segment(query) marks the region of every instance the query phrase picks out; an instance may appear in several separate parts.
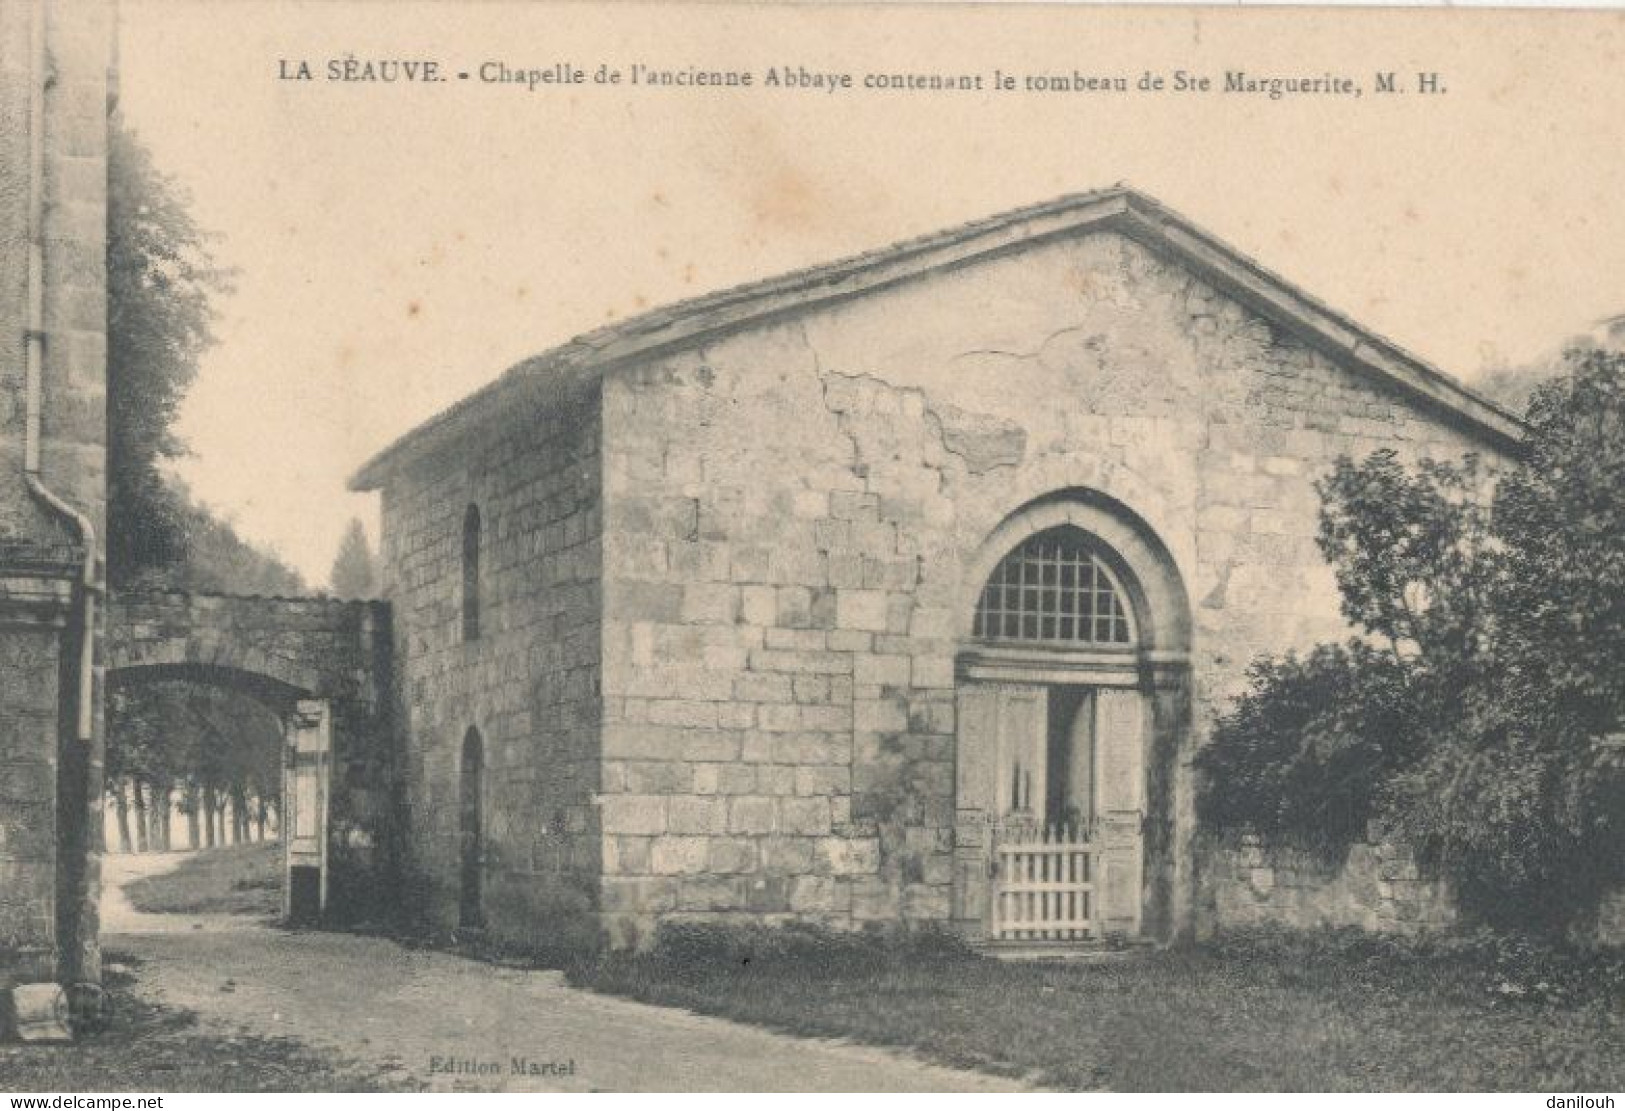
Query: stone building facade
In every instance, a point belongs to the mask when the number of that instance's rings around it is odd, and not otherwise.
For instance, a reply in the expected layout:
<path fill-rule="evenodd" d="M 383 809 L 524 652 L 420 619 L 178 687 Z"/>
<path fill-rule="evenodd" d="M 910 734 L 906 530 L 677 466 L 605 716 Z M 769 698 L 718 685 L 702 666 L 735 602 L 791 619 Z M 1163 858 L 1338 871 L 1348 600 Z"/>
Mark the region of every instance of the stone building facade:
<path fill-rule="evenodd" d="M 1043 937 L 1180 937 L 1201 925 L 1190 758 L 1252 657 L 1341 635 L 1335 589 L 1315 546 L 1316 479 L 1335 458 L 1391 446 L 1408 459 L 1514 452 L 1518 422 L 1450 379 L 1341 317 L 1143 195 L 1120 189 L 1061 199 L 853 259 L 680 304 L 584 337 L 521 365 L 382 453 L 354 482 L 383 492 L 385 586 L 393 605 L 415 855 L 432 916 L 536 942 L 602 929 L 618 944 L 638 944 L 670 916 L 952 925 L 970 936 L 1037 940 L 1021 923 L 1063 923 Z"/>
<path fill-rule="evenodd" d="M 15 984 L 35 982 L 92 983 L 99 979 L 95 902 L 100 746 L 100 697 L 96 661 L 105 513 L 106 156 L 113 36 L 113 6 L 98 0 L 61 4 L 21 1 L 0 6 L 0 997 Z"/>

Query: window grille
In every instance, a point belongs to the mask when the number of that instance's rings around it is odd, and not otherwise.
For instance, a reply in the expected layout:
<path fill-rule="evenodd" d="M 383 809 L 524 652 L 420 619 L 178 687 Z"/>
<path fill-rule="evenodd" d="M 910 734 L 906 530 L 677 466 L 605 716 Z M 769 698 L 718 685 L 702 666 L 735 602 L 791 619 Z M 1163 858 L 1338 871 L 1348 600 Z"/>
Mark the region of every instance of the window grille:
<path fill-rule="evenodd" d="M 1033 536 L 1008 555 L 992 573 L 980 597 L 975 614 L 973 633 L 976 638 L 993 641 L 1022 641 L 1047 644 L 1125 646 L 1132 643 L 1133 633 L 1120 586 L 1079 529 L 1060 527 Z"/>

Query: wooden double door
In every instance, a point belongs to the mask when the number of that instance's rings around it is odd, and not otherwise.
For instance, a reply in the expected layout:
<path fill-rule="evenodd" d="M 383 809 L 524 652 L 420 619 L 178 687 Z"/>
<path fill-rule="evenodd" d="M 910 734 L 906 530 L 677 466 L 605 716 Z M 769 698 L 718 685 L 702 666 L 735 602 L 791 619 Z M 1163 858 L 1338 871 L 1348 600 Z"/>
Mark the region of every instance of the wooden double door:
<path fill-rule="evenodd" d="M 1139 934 L 1142 904 L 1144 787 L 1147 713 L 1145 696 L 1138 689 L 1103 686 L 971 680 L 962 684 L 958 699 L 955 878 L 956 916 L 994 941 L 1066 941 Z"/>

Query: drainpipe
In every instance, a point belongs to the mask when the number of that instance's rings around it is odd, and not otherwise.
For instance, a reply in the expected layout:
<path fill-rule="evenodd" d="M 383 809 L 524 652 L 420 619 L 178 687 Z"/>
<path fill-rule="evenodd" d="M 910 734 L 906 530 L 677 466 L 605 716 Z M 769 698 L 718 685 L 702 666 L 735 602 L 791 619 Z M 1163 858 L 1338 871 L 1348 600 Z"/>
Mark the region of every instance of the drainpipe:
<path fill-rule="evenodd" d="M 71 786 L 83 786 L 85 798 L 67 798 L 73 832 L 66 869 L 58 862 L 57 907 L 59 974 L 69 978 L 68 999 L 71 1011 L 93 1018 L 100 1015 L 102 997 L 95 951 L 93 892 L 89 872 L 94 847 L 90 844 L 89 808 L 99 800 L 100 786 L 95 767 L 95 605 L 99 591 L 96 529 L 88 516 L 47 486 L 42 476 L 42 436 L 44 332 L 44 271 L 46 83 L 48 79 L 47 0 L 33 0 L 30 22 L 30 64 L 27 294 L 25 344 L 25 375 L 24 480 L 29 493 L 49 511 L 64 521 L 83 549 L 83 561 L 76 591 L 80 649 L 75 678 L 77 701 L 75 766 L 82 762 L 85 769 L 82 784 L 76 775 Z M 93 932 L 86 938 L 87 914 Z"/>
<path fill-rule="evenodd" d="M 46 0 L 35 0 L 31 17 L 31 70 L 29 116 L 29 136 L 27 320 L 25 335 L 26 403 L 24 461 L 25 483 L 33 496 L 70 525 L 83 549 L 80 614 L 82 629 L 78 684 L 76 735 L 80 742 L 91 743 L 94 735 L 94 688 L 93 684 L 95 596 L 99 588 L 96 571 L 96 532 L 90 519 L 46 486 L 41 476 L 44 328 L 44 230 L 45 86 L 47 61 Z"/>

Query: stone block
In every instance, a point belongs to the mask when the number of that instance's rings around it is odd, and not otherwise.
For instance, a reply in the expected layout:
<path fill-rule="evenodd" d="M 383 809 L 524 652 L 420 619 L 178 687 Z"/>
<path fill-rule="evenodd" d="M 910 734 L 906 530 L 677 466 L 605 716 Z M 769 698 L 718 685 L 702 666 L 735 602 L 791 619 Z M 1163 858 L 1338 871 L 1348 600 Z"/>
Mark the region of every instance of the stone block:
<path fill-rule="evenodd" d="M 718 790 L 720 794 L 729 796 L 754 794 L 761 769 L 745 764 L 727 764 L 720 768 L 718 776 Z"/>
<path fill-rule="evenodd" d="M 797 875 L 790 882 L 788 890 L 789 906 L 793 912 L 811 915 L 831 915 L 839 912 L 837 883 L 832 877 Z"/>
<path fill-rule="evenodd" d="M 806 586 L 780 586 L 776 592 L 776 623 L 782 628 L 807 628 L 811 626 L 811 613 L 812 591 Z"/>
<path fill-rule="evenodd" d="M 794 792 L 799 795 L 843 795 L 851 793 L 851 768 L 845 765 L 799 766 L 794 768 Z"/>
<path fill-rule="evenodd" d="M 671 725 L 693 728 L 714 728 L 718 722 L 718 704 L 713 702 L 699 702 L 677 699 L 658 699 L 649 701 L 646 708 L 648 722 L 659 725 Z"/>
<path fill-rule="evenodd" d="M 680 617 L 683 622 L 709 624 L 734 624 L 738 618 L 740 602 L 738 588 L 729 584 L 691 582 L 683 588 L 683 595 Z"/>
<path fill-rule="evenodd" d="M 832 589 L 819 589 L 813 591 L 810 609 L 810 620 L 813 627 L 829 630 L 836 628 L 837 604 L 836 591 Z"/>
<path fill-rule="evenodd" d="M 831 827 L 830 810 L 827 799 L 822 796 L 786 797 L 780 799 L 779 827 L 785 834 L 806 835 L 821 835 L 829 833 Z"/>
<path fill-rule="evenodd" d="M 901 914 L 908 919 L 918 921 L 946 921 L 951 915 L 951 886 L 916 883 L 905 886 L 902 893 Z"/>
<path fill-rule="evenodd" d="M 829 703 L 831 684 L 828 676 L 814 675 L 801 675 L 793 678 L 793 692 L 795 701 L 799 703 Z"/>
<path fill-rule="evenodd" d="M 764 631 L 763 643 L 767 648 L 800 651 L 823 651 L 828 645 L 828 636 L 825 631 L 816 629 L 798 629 L 770 628 Z"/>
<path fill-rule="evenodd" d="M 745 906 L 748 911 L 762 915 L 776 915 L 788 912 L 789 907 L 790 878 L 778 876 L 756 876 L 747 880 L 744 887 L 746 899 Z"/>
<path fill-rule="evenodd" d="M 911 661 L 911 683 L 917 689 L 949 689 L 954 688 L 955 662 L 951 655 L 942 656 L 916 656 Z"/>
<path fill-rule="evenodd" d="M 871 520 L 878 517 L 879 507 L 879 495 L 844 491 L 832 491 L 830 495 L 830 515 L 834 518 L 844 520 Z"/>
<path fill-rule="evenodd" d="M 710 541 L 670 542 L 667 547 L 669 567 L 674 577 L 691 582 L 726 582 L 730 581 L 731 551 L 727 544 Z"/>
<path fill-rule="evenodd" d="M 741 738 L 737 732 L 648 725 L 618 725 L 606 723 L 602 730 L 604 759 L 648 759 L 693 762 L 716 762 L 733 760 L 739 756 Z"/>
<path fill-rule="evenodd" d="M 651 870 L 655 875 L 700 874 L 706 872 L 709 838 L 702 836 L 661 836 L 654 840 L 651 852 Z"/>
<path fill-rule="evenodd" d="M 827 558 L 827 578 L 829 586 L 839 589 L 852 588 L 861 588 L 864 584 L 864 560 L 861 555 L 851 552 L 831 552 Z"/>
<path fill-rule="evenodd" d="M 756 768 L 756 792 L 760 794 L 780 796 L 793 794 L 795 783 L 794 775 L 796 768 L 779 765 L 767 765 Z"/>
<path fill-rule="evenodd" d="M 869 875 L 878 872 L 880 864 L 880 842 L 878 837 L 863 838 L 834 836 L 821 838 L 817 842 L 815 865 L 820 873 L 838 876 Z"/>
<path fill-rule="evenodd" d="M 749 665 L 752 670 L 760 672 L 776 672 L 794 674 L 821 674 L 834 675 L 849 674 L 852 669 L 852 658 L 849 654 L 832 652 L 806 652 L 771 650 L 764 648 L 750 652 Z"/>
<path fill-rule="evenodd" d="M 728 912 L 744 909 L 743 882 L 737 877 L 708 875 L 684 878 L 678 897 L 678 908 L 683 911 L 700 912 Z"/>
<path fill-rule="evenodd" d="M 831 651 L 867 653 L 873 648 L 873 634 L 865 631 L 844 629 L 835 629 L 829 632 L 827 646 Z"/>
<path fill-rule="evenodd" d="M 868 655 L 854 658 L 853 675 L 855 680 L 878 686 L 906 687 L 910 683 L 912 671 L 910 658 L 906 655 Z"/>
<path fill-rule="evenodd" d="M 911 732 L 950 736 L 955 733 L 956 707 L 953 701 L 944 698 L 929 700 L 913 700 L 910 704 L 908 719 L 908 728 Z"/>
<path fill-rule="evenodd" d="M 777 800 L 770 796 L 742 796 L 730 798 L 728 802 L 728 831 L 732 833 L 755 834 L 771 834 L 778 830 Z"/>
<path fill-rule="evenodd" d="M 718 703 L 717 724 L 720 728 L 728 730 L 743 730 L 754 726 L 755 708 L 751 703 Z"/>
<path fill-rule="evenodd" d="M 711 839 L 708 846 L 707 867 L 709 872 L 719 874 L 746 873 L 755 871 L 758 863 L 757 844 L 753 839 L 740 837 L 728 838 L 719 837 Z"/>
<path fill-rule="evenodd" d="M 727 831 L 727 808 L 724 798 L 713 796 L 679 796 L 672 797 L 669 803 L 667 829 L 674 834 L 721 834 Z"/>
<path fill-rule="evenodd" d="M 716 795 L 720 789 L 720 770 L 728 765 L 710 764 L 692 765 L 692 773 L 691 790 L 696 795 Z"/>
<path fill-rule="evenodd" d="M 682 609 L 684 593 L 683 587 L 677 584 L 623 579 L 615 583 L 613 587 L 605 592 L 606 614 L 610 619 L 659 623 L 670 623 L 678 620 Z"/>
<path fill-rule="evenodd" d="M 627 793 L 638 795 L 652 795 L 681 793 L 688 790 L 691 782 L 691 768 L 685 763 L 670 761 L 643 761 L 620 764 Z"/>
<path fill-rule="evenodd" d="M 747 624 L 761 626 L 772 626 L 778 621 L 777 593 L 779 589 L 771 586 L 751 584 L 740 588 L 741 605 L 740 610 L 742 621 Z"/>
<path fill-rule="evenodd" d="M 838 627 L 843 629 L 887 632 L 887 593 L 881 590 L 841 589 L 836 591 L 836 619 Z"/>
<path fill-rule="evenodd" d="M 900 917 L 901 907 L 901 894 L 897 886 L 881 878 L 870 876 L 858 876 L 851 881 L 851 915 L 855 921 L 876 920 L 894 920 Z"/>
<path fill-rule="evenodd" d="M 916 605 L 910 615 L 908 633 L 912 636 L 928 639 L 948 640 L 956 637 L 959 631 L 954 611 L 946 608 Z"/>
<path fill-rule="evenodd" d="M 839 705 L 802 705 L 797 707 L 798 726 L 803 731 L 818 731 L 834 733 L 849 731 L 853 726 L 853 714 L 850 707 Z"/>
<path fill-rule="evenodd" d="M 791 512 L 793 516 L 803 519 L 815 519 L 828 517 L 831 496 L 828 491 L 817 489 L 799 489 L 792 492 L 791 499 Z"/>
<path fill-rule="evenodd" d="M 772 557 L 772 548 L 761 545 L 735 545 L 731 551 L 730 578 L 736 583 L 767 584 L 773 580 Z"/>
<path fill-rule="evenodd" d="M 668 798 L 655 795 L 606 795 L 600 799 L 600 828 L 607 834 L 659 834 L 666 832 Z"/>
<path fill-rule="evenodd" d="M 823 733 L 798 732 L 773 735 L 772 741 L 772 759 L 774 763 L 793 765 L 831 765 L 845 763 L 851 759 L 849 744 L 844 735 Z"/>
<path fill-rule="evenodd" d="M 766 871 L 797 875 L 811 873 L 815 866 L 815 842 L 812 838 L 772 836 L 759 839 L 758 844 L 761 866 Z"/>
<path fill-rule="evenodd" d="M 770 733 L 797 731 L 800 727 L 800 708 L 793 704 L 779 704 L 765 703 L 758 706 L 756 714 L 757 726 L 760 730 Z"/>
<path fill-rule="evenodd" d="M 852 709 L 852 729 L 863 732 L 878 732 L 903 731 L 908 729 L 908 716 L 903 705 L 895 700 L 855 700 Z"/>
<path fill-rule="evenodd" d="M 14 1036 L 23 1043 L 42 1043 L 67 1042 L 72 1040 L 72 1032 L 68 1024 L 68 1001 L 63 989 L 55 983 L 30 983 L 17 985 L 10 990 L 9 1008 L 11 1012 L 8 1023 Z"/>
<path fill-rule="evenodd" d="M 748 702 L 791 702 L 794 698 L 791 676 L 785 674 L 752 672 L 741 675 L 734 681 L 733 694 L 735 699 Z"/>
<path fill-rule="evenodd" d="M 851 546 L 851 529 L 849 521 L 831 519 L 814 522 L 814 543 L 822 552 L 841 553 Z"/>
<path fill-rule="evenodd" d="M 603 865 L 606 875 L 643 875 L 650 871 L 652 837 L 640 837 L 612 836 L 605 839 Z"/>

